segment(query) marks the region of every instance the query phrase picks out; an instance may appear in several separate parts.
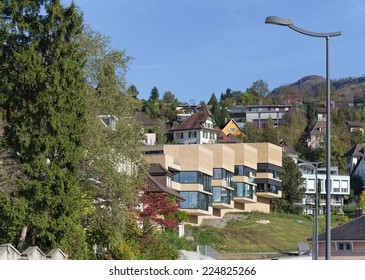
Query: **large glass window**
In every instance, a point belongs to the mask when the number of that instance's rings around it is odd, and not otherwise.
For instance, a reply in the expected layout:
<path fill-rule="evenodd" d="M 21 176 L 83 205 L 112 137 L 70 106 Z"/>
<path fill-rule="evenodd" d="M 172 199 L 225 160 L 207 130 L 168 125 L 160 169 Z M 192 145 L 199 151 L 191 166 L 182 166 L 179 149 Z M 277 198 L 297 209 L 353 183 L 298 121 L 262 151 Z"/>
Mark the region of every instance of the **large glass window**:
<path fill-rule="evenodd" d="M 201 172 L 193 171 L 182 171 L 176 173 L 173 178 L 174 181 L 177 182 L 185 184 L 189 184 L 190 183 L 194 184 L 199 184 L 203 185 L 203 189 L 206 191 L 211 192 L 211 181 L 212 177 L 208 175 Z"/>
<path fill-rule="evenodd" d="M 278 194 L 278 193 L 280 189 L 280 187 L 272 184 L 260 183 L 258 183 L 257 186 L 257 192 L 268 192 Z"/>
<path fill-rule="evenodd" d="M 209 206 L 213 205 L 212 204 L 211 196 L 203 193 L 197 192 L 180 192 L 180 194 L 185 200 L 179 202 L 179 206 L 184 209 L 198 209 L 205 210 L 207 211 Z"/>
<path fill-rule="evenodd" d="M 213 202 L 230 204 L 231 198 L 231 191 L 223 187 L 213 187 Z"/>
<path fill-rule="evenodd" d="M 244 197 L 252 199 L 255 194 L 256 196 L 256 189 L 254 185 L 252 185 L 242 182 L 235 182 L 234 185 L 234 196 L 237 197 Z"/>
<path fill-rule="evenodd" d="M 252 168 L 242 165 L 235 165 L 235 168 L 234 175 L 239 176 L 247 176 L 245 177 L 254 178 L 252 177 L 256 176 L 256 170 Z"/>
<path fill-rule="evenodd" d="M 259 163 L 258 165 L 257 172 L 262 173 L 270 173 L 272 174 L 274 179 L 280 179 L 280 175 L 281 167 L 268 163 Z"/>
<path fill-rule="evenodd" d="M 213 179 L 218 179 L 226 181 L 227 185 L 231 187 L 232 186 L 233 174 L 234 173 L 230 172 L 229 171 L 222 168 L 214 168 L 213 171 Z"/>

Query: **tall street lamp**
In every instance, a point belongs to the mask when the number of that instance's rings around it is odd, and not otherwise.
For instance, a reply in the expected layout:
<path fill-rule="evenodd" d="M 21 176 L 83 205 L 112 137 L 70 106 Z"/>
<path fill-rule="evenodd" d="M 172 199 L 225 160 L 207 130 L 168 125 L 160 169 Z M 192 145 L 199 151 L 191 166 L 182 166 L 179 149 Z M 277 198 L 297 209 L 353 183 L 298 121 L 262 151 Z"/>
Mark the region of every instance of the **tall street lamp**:
<path fill-rule="evenodd" d="M 330 204 L 331 192 L 330 194 L 331 188 L 330 171 L 331 163 L 330 154 L 331 156 L 330 137 L 330 108 L 331 104 L 330 99 L 330 83 L 329 72 L 330 68 L 329 49 L 329 38 L 341 35 L 341 31 L 326 33 L 320 33 L 304 30 L 298 27 L 293 24 L 291 19 L 288 19 L 275 16 L 268 16 L 265 21 L 266 24 L 273 24 L 277 25 L 286 26 L 295 31 L 308 36 L 326 38 L 326 116 L 326 180 L 326 233 L 326 252 L 325 256 L 326 260 L 330 260 L 331 250 L 331 234 L 330 213 L 331 209 Z"/>
<path fill-rule="evenodd" d="M 319 205 L 318 195 L 320 192 L 320 190 L 318 186 L 318 165 L 324 163 L 322 162 L 309 162 L 299 159 L 297 160 L 301 162 L 297 165 L 300 166 L 306 166 L 310 168 L 315 170 L 315 204 L 314 219 L 313 238 L 312 237 L 313 243 L 313 252 L 312 259 L 317 261 L 318 257 L 318 203 Z"/>

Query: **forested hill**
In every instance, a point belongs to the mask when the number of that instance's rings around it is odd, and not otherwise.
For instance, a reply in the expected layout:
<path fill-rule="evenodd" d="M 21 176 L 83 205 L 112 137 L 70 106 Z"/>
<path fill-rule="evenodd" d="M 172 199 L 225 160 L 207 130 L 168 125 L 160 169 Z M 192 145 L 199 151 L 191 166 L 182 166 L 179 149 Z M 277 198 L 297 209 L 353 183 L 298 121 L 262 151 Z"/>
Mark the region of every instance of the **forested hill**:
<path fill-rule="evenodd" d="M 314 101 L 325 98 L 325 78 L 320 76 L 313 75 L 302 78 L 296 82 L 288 85 L 284 85 L 274 89 L 270 94 L 276 97 L 281 97 L 286 98 L 290 95 L 303 96 L 305 101 Z M 364 102 L 365 84 L 365 76 L 360 77 L 354 77 L 342 78 L 334 80 L 331 80 L 331 99 L 337 101 L 345 101 Z"/>

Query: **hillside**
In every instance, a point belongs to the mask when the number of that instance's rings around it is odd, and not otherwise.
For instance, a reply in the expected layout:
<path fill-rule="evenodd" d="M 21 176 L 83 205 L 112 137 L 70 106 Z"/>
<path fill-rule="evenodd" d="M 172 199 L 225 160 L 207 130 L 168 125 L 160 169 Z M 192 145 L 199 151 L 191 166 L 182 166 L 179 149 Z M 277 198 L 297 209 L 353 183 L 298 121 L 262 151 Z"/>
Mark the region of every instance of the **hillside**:
<path fill-rule="evenodd" d="M 304 100 L 309 101 L 315 101 L 324 98 L 325 86 L 325 78 L 320 76 L 312 75 L 311 76 L 307 76 L 300 79 L 296 82 L 286 85 L 281 86 L 271 91 L 269 95 L 271 95 L 274 97 L 281 97 L 285 99 L 289 96 L 303 96 Z M 365 76 L 360 77 L 351 77 L 331 80 L 331 99 L 337 101 L 348 101 L 363 102 L 365 90 Z"/>
<path fill-rule="evenodd" d="M 308 215 L 270 214 L 253 212 L 251 213 L 227 214 L 224 218 L 217 220 L 205 220 L 201 226 L 191 229 L 194 239 L 197 243 L 210 246 L 218 251 L 222 254 L 264 252 L 288 252 L 297 250 L 297 242 L 307 242 L 307 240 L 312 234 L 313 218 Z M 319 216 L 319 233 L 325 231 L 325 216 Z M 332 216 L 332 227 L 338 224 L 337 216 Z"/>

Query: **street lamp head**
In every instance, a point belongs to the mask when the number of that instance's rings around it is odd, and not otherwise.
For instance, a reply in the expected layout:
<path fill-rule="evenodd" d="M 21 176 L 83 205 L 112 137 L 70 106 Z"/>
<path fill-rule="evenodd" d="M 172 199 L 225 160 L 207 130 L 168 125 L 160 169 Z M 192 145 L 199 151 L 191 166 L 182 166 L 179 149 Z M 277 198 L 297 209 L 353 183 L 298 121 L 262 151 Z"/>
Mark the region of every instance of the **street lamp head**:
<path fill-rule="evenodd" d="M 337 31 L 338 32 L 322 33 L 314 32 L 305 30 L 298 27 L 294 25 L 291 19 L 283 18 L 275 16 L 267 16 L 265 22 L 267 24 L 273 24 L 275 25 L 286 26 L 295 31 L 301 33 L 305 35 L 316 37 L 321 37 L 325 38 L 337 36 L 341 35 L 341 32 Z"/>
<path fill-rule="evenodd" d="M 267 16 L 265 22 L 267 24 L 273 24 L 277 25 L 288 26 L 293 24 L 291 19 L 283 18 L 275 16 Z"/>

